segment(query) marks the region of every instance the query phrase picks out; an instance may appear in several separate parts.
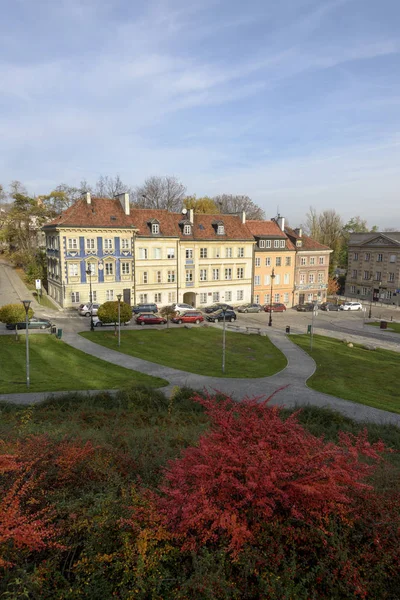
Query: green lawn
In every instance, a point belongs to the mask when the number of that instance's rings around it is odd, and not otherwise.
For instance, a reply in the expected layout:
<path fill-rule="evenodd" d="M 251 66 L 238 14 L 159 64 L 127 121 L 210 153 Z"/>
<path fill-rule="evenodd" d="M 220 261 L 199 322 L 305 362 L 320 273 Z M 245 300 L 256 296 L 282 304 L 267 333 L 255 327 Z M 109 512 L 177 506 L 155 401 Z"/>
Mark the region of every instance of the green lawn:
<path fill-rule="evenodd" d="M 144 385 L 152 387 L 160 387 L 168 384 L 165 380 L 113 365 L 72 348 L 63 342 L 50 335 L 42 334 L 29 334 L 30 350 L 30 377 L 31 383 L 29 392 L 99 389 L 117 389 L 125 386 Z M 0 335 L 0 393 L 10 393 L 27 392 L 26 379 L 25 334 L 19 336 L 19 341 L 15 341 L 15 335 Z"/>
<path fill-rule="evenodd" d="M 387 330 L 390 331 L 398 333 L 400 333 L 400 323 L 396 323 L 388 321 L 387 324 Z M 380 321 L 376 321 L 378 322 L 374 322 L 366 323 L 369 325 L 375 327 L 380 327 Z"/>
<path fill-rule="evenodd" d="M 312 353 L 309 349 L 309 337 L 305 335 L 292 335 L 290 339 L 296 343 L 315 359 L 317 366 L 316 372 L 307 380 L 308 386 L 316 390 L 345 399 L 400 414 L 400 391 L 399 384 L 400 362 L 400 354 L 398 353 L 381 349 L 367 350 L 357 345 L 350 349 L 340 340 L 314 335 Z"/>
<path fill-rule="evenodd" d="M 151 330 L 122 331 L 120 352 L 156 363 L 197 374 L 222 377 L 222 330 L 210 327 L 204 328 L 174 328 L 169 329 Z M 245 335 L 226 331 L 226 362 L 225 377 L 255 378 L 273 375 L 284 368 L 287 363 L 285 356 L 270 342 L 268 338 L 255 335 Z M 111 349 L 117 349 L 117 339 L 111 331 L 81 332 L 81 336 Z"/>

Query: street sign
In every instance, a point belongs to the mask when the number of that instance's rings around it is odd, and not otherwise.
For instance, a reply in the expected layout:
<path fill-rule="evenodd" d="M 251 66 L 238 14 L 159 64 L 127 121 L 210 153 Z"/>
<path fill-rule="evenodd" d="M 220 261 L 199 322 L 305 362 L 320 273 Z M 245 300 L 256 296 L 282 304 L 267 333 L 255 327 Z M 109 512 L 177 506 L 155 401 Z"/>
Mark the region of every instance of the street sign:
<path fill-rule="evenodd" d="M 40 290 L 41 288 L 41 281 L 40 279 L 36 279 L 35 282 L 36 290 Z"/>

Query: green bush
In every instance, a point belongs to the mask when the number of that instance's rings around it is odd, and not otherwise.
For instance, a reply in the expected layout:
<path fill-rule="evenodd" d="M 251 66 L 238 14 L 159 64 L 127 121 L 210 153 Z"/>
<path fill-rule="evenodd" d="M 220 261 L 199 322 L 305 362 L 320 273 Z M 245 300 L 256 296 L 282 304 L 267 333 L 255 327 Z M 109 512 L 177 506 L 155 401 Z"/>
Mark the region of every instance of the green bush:
<path fill-rule="evenodd" d="M 118 301 L 110 301 L 101 305 L 98 310 L 98 316 L 101 321 L 105 323 L 118 323 Z M 120 305 L 120 319 L 122 323 L 130 321 L 132 317 L 132 313 L 131 308 L 127 303 L 121 302 Z"/>
<path fill-rule="evenodd" d="M 8 324 L 25 321 L 26 317 L 25 309 L 22 303 L 11 304 L 5 305 L 0 308 L 0 322 Z M 28 315 L 29 319 L 33 316 L 34 312 L 31 307 L 29 308 Z"/>

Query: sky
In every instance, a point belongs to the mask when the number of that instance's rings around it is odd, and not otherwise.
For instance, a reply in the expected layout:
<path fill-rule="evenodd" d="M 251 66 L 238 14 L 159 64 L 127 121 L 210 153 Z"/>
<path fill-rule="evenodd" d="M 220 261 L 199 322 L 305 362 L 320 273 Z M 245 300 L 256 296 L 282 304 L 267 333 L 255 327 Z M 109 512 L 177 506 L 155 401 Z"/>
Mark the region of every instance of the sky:
<path fill-rule="evenodd" d="M 311 205 L 318 210 L 335 209 L 345 221 L 359 214 L 371 225 L 400 228 L 400 0 L 173 0 L 0 0 L 0 182 L 5 186 L 12 180 L 21 180 L 32 194 L 47 193 L 61 182 L 77 186 L 83 178 L 93 184 L 101 175 L 118 176 L 130 186 L 140 185 L 150 175 L 174 175 L 186 185 L 189 194 L 214 196 L 223 193 L 249 195 L 271 218 L 279 212 L 294 226 L 302 223 Z"/>

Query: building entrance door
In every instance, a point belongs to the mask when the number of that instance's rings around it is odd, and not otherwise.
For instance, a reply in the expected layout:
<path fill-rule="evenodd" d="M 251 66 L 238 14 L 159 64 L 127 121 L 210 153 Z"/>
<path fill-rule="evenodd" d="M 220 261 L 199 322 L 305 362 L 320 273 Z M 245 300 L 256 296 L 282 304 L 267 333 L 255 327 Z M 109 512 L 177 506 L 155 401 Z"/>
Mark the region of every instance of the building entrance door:
<path fill-rule="evenodd" d="M 305 298 L 305 294 L 299 294 L 299 303 L 300 305 L 304 304 Z"/>
<path fill-rule="evenodd" d="M 123 290 L 123 302 L 129 304 L 127 305 L 131 305 L 131 292 L 130 288 L 128 288 Z"/>

